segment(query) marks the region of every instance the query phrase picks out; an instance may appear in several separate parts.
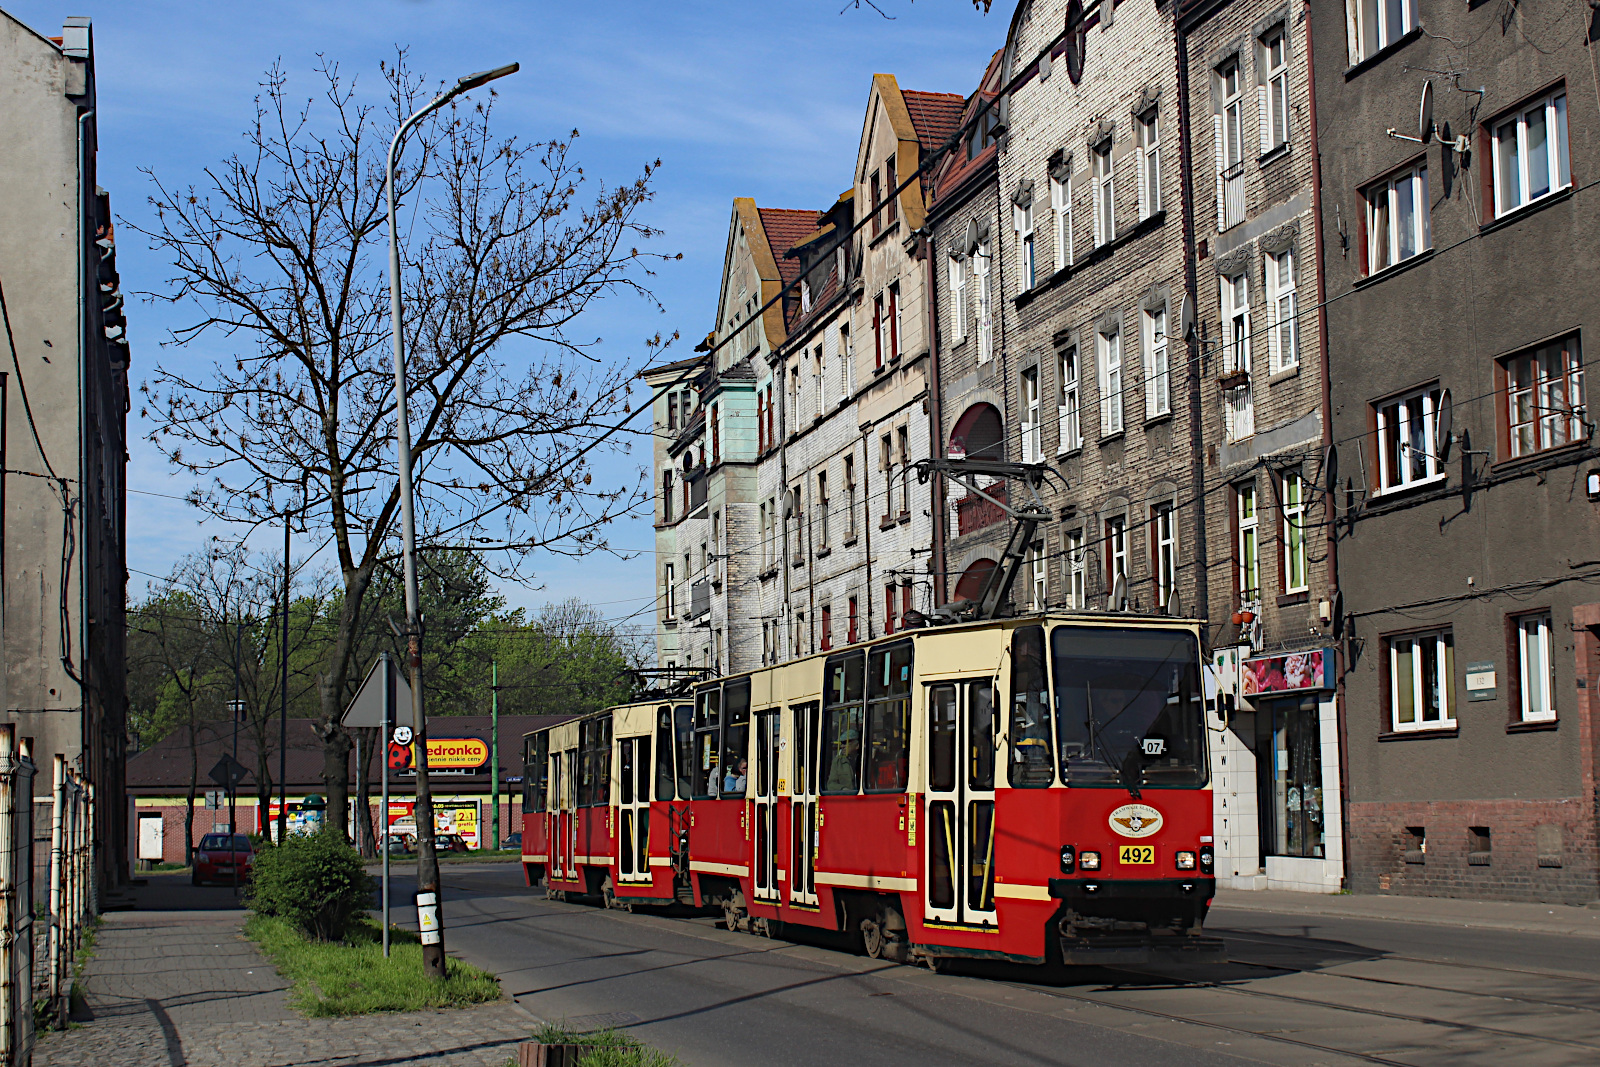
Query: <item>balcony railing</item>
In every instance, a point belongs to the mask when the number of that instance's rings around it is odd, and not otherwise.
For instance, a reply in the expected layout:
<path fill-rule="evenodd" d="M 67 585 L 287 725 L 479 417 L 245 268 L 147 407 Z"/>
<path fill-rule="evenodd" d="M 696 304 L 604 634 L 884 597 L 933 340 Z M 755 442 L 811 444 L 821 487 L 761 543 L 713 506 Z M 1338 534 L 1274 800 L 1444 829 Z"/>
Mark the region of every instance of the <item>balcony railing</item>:
<path fill-rule="evenodd" d="M 1005 511 L 983 497 L 971 493 L 956 502 L 958 535 L 964 535 L 1005 521 L 1007 517 Z M 1002 502 L 1007 501 L 1006 483 L 998 482 L 990 486 L 982 487 L 987 494 Z"/>

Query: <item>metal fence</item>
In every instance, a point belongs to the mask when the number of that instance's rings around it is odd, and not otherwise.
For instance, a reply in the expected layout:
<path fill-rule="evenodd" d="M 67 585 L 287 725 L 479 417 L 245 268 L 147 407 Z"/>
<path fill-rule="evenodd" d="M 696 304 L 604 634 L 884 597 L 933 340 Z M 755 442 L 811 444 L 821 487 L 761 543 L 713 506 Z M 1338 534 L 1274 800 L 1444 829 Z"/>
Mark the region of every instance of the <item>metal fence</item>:
<path fill-rule="evenodd" d="M 43 1002 L 40 1014 L 63 1028 L 68 1023 L 75 960 L 85 932 L 99 910 L 94 881 L 93 837 L 95 789 L 70 767 L 63 755 L 54 756 L 48 901 L 50 921 L 42 980 L 35 996 Z"/>
<path fill-rule="evenodd" d="M 0 724 L 0 1063 L 8 1067 L 25 1067 L 30 1063 L 34 1039 L 33 991 L 35 946 L 33 785 L 36 769 L 26 738 L 19 746 L 14 724 Z"/>

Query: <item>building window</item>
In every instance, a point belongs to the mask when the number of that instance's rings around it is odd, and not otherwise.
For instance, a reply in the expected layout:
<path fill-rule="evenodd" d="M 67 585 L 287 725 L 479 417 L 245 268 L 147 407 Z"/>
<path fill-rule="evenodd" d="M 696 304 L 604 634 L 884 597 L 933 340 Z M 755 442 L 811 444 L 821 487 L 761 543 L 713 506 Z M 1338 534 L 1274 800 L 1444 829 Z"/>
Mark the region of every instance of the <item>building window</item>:
<path fill-rule="evenodd" d="M 1159 119 L 1156 111 L 1152 110 L 1137 122 L 1138 144 L 1139 216 L 1142 221 L 1162 210 L 1160 175 Z"/>
<path fill-rule="evenodd" d="M 881 210 L 883 201 L 883 192 L 880 172 L 874 171 L 869 179 L 872 210 L 872 232 L 874 237 L 880 234 L 883 228 L 883 218 Z"/>
<path fill-rule="evenodd" d="M 1431 229 L 1426 165 L 1402 172 L 1365 190 L 1367 231 L 1367 273 L 1372 274 L 1404 261 L 1431 247 Z"/>
<path fill-rule="evenodd" d="M 1213 118 L 1214 149 L 1217 162 L 1216 194 L 1218 231 L 1222 232 L 1243 221 L 1245 212 L 1242 122 L 1243 81 L 1239 62 L 1236 56 L 1217 70 L 1215 86 L 1220 98 L 1220 108 Z"/>
<path fill-rule="evenodd" d="M 1506 400 L 1501 413 L 1504 438 L 1511 457 L 1519 457 L 1562 446 L 1586 437 L 1583 371 L 1578 336 L 1575 334 L 1502 361 L 1500 371 L 1503 375 Z"/>
<path fill-rule="evenodd" d="M 885 225 L 891 225 L 897 221 L 898 215 L 897 211 L 898 203 L 897 189 L 899 184 L 897 175 L 896 160 L 895 155 L 890 155 L 887 159 L 885 165 L 885 184 L 883 192 L 886 199 L 884 218 Z"/>
<path fill-rule="evenodd" d="M 1349 61 L 1352 65 L 1376 54 L 1397 41 L 1416 26 L 1416 0 L 1347 0 L 1347 27 L 1354 32 L 1354 38 L 1350 43 Z"/>
<path fill-rule="evenodd" d="M 891 435 L 883 434 L 880 439 L 880 469 L 883 473 L 885 478 L 885 502 L 881 525 L 887 525 L 891 520 L 893 507 L 892 502 L 892 489 L 891 482 L 893 469 Z"/>
<path fill-rule="evenodd" d="M 1552 616 L 1548 612 L 1518 616 L 1514 620 L 1517 631 L 1516 649 L 1518 661 L 1515 677 L 1519 685 L 1519 699 L 1516 706 L 1522 722 L 1547 722 L 1555 720 L 1553 645 Z"/>
<path fill-rule="evenodd" d="M 710 426 L 711 446 L 711 464 L 716 466 L 720 461 L 720 423 L 718 418 L 719 404 L 710 404 L 707 420 Z"/>
<path fill-rule="evenodd" d="M 1087 606 L 1086 595 L 1086 556 L 1083 530 L 1068 531 L 1066 538 L 1066 555 L 1068 571 L 1068 590 L 1069 607 L 1082 610 Z"/>
<path fill-rule="evenodd" d="M 1125 516 L 1114 516 L 1105 519 L 1105 556 L 1107 568 L 1108 609 L 1120 611 L 1121 605 L 1109 602 L 1109 593 L 1114 590 L 1119 577 L 1127 579 L 1127 537 Z"/>
<path fill-rule="evenodd" d="M 768 448 L 773 447 L 777 442 L 775 422 L 776 414 L 773 394 L 774 384 L 770 381 L 766 388 L 766 414 L 767 418 L 766 437 Z"/>
<path fill-rule="evenodd" d="M 797 658 L 807 653 L 805 633 L 805 616 L 803 612 L 798 612 L 794 615 L 793 630 L 793 656 Z"/>
<path fill-rule="evenodd" d="M 664 565 L 663 582 L 664 589 L 663 593 L 664 617 L 669 619 L 677 617 L 677 603 L 675 579 L 675 566 L 669 563 Z"/>
<path fill-rule="evenodd" d="M 667 415 L 666 426 L 669 431 L 677 431 L 679 424 L 679 397 L 677 391 L 672 391 L 667 394 Z"/>
<path fill-rule="evenodd" d="M 898 360 L 901 354 L 900 342 L 901 334 L 901 311 L 899 297 L 899 286 L 896 282 L 889 287 L 889 342 L 888 351 L 890 360 Z"/>
<path fill-rule="evenodd" d="M 857 597 L 849 596 L 847 604 L 848 610 L 846 644 L 854 644 L 859 640 L 858 623 L 858 606 Z"/>
<path fill-rule="evenodd" d="M 758 440 L 758 455 L 766 450 L 767 444 L 765 429 L 766 425 L 764 390 L 758 389 L 756 395 L 757 404 L 756 408 Z"/>
<path fill-rule="evenodd" d="M 800 285 L 800 305 L 802 314 L 810 312 L 812 306 L 811 289 L 810 284 L 808 279 L 802 279 Z"/>
<path fill-rule="evenodd" d="M 854 541 L 856 537 L 856 488 L 854 455 L 847 455 L 844 459 L 844 486 L 846 495 L 845 532 L 846 542 Z"/>
<path fill-rule="evenodd" d="M 1305 592 L 1308 588 L 1305 485 L 1300 471 L 1291 471 L 1283 474 L 1280 481 L 1281 503 L 1283 524 L 1282 543 L 1283 547 L 1282 576 L 1284 591 L 1288 593 Z"/>
<path fill-rule="evenodd" d="M 888 350 L 887 332 L 889 328 L 889 320 L 886 291 L 875 296 L 873 322 L 875 345 L 875 368 L 880 369 L 884 366 Z"/>
<path fill-rule="evenodd" d="M 831 605 L 823 605 L 820 609 L 820 650 L 829 651 L 832 647 L 831 622 Z"/>
<path fill-rule="evenodd" d="M 977 290 L 978 361 L 982 363 L 992 358 L 993 346 L 992 299 L 990 280 L 990 254 L 988 244 L 981 244 L 973 255 L 972 264 Z"/>
<path fill-rule="evenodd" d="M 903 580 L 901 586 L 901 611 L 902 629 L 904 629 L 913 609 L 913 587 L 910 580 Z"/>
<path fill-rule="evenodd" d="M 911 481 L 909 439 L 908 427 L 901 426 L 897 431 L 897 435 L 901 488 L 901 503 L 900 516 L 909 517 L 911 510 Z"/>
<path fill-rule="evenodd" d="M 884 634 L 888 635 L 894 633 L 896 629 L 896 612 L 895 587 L 892 583 L 884 586 L 885 626 Z"/>
<path fill-rule="evenodd" d="M 813 385 L 816 417 L 820 418 L 826 412 L 825 377 L 825 365 L 824 346 L 819 344 L 815 349 L 813 355 Z"/>
<path fill-rule="evenodd" d="M 1289 93 L 1287 59 L 1287 36 L 1284 27 L 1279 26 L 1268 33 L 1261 41 L 1262 83 L 1260 87 L 1261 101 L 1261 146 L 1263 155 L 1288 142 L 1290 137 Z"/>
<path fill-rule="evenodd" d="M 964 340 L 968 331 L 967 272 L 965 259 L 952 255 L 948 261 L 949 279 L 952 307 L 952 343 L 958 343 Z"/>
<path fill-rule="evenodd" d="M 663 471 L 662 482 L 662 521 L 667 524 L 674 520 L 673 472 L 669 469 Z"/>
<path fill-rule="evenodd" d="M 1077 348 L 1073 347 L 1062 350 L 1058 355 L 1058 452 L 1066 453 L 1082 447 L 1082 438 L 1080 414 L 1080 381 Z"/>
<path fill-rule="evenodd" d="M 1291 248 L 1276 254 L 1268 254 L 1265 258 L 1265 271 L 1267 286 L 1267 300 L 1272 323 L 1269 341 L 1271 370 L 1274 374 L 1298 365 L 1298 334 L 1295 254 Z"/>
<path fill-rule="evenodd" d="M 830 500 L 828 495 L 827 472 L 820 472 L 817 476 L 817 493 L 818 519 L 817 523 L 818 535 L 818 548 L 827 549 L 830 544 Z"/>
<path fill-rule="evenodd" d="M 1159 609 L 1167 610 L 1175 591 L 1176 567 L 1176 542 L 1175 509 L 1170 505 L 1157 505 L 1153 510 L 1152 531 L 1153 563 L 1156 604 Z"/>
<path fill-rule="evenodd" d="M 1253 602 L 1260 599 L 1259 530 L 1255 487 L 1253 483 L 1242 483 L 1235 486 L 1235 523 L 1237 532 L 1236 553 L 1237 564 L 1236 589 L 1241 602 Z"/>
<path fill-rule="evenodd" d="M 1023 370 L 1020 377 L 1021 404 L 1024 412 L 1021 439 L 1022 463 L 1037 463 L 1042 461 L 1042 429 L 1040 419 L 1041 412 L 1038 368 L 1034 366 Z"/>
<path fill-rule="evenodd" d="M 1029 610 L 1035 612 L 1045 611 L 1047 594 L 1046 559 L 1043 539 L 1036 541 L 1030 546 L 1028 560 L 1030 599 Z"/>
<path fill-rule="evenodd" d="M 1439 467 L 1436 439 L 1437 409 L 1442 390 L 1434 385 L 1376 404 L 1380 492 L 1404 489 L 1445 476 Z"/>
<path fill-rule="evenodd" d="M 1018 241 L 1023 289 L 1032 289 L 1036 283 L 1036 267 L 1033 211 L 1031 203 L 1027 205 L 1013 205 L 1013 219 Z"/>
<path fill-rule="evenodd" d="M 803 501 L 801 486 L 797 484 L 790 491 L 790 507 L 792 522 L 791 526 L 793 534 L 790 561 L 797 566 L 805 560 Z"/>
<path fill-rule="evenodd" d="M 1239 440 L 1254 434 L 1251 352 L 1251 335 L 1248 273 L 1242 272 L 1237 276 L 1221 279 L 1220 286 L 1223 322 L 1223 353 L 1222 368 L 1226 430 L 1230 440 Z"/>
<path fill-rule="evenodd" d="M 1112 157 L 1112 144 L 1109 139 L 1093 150 L 1095 245 L 1099 247 L 1115 239 L 1114 186 L 1114 169 Z"/>
<path fill-rule="evenodd" d="M 1570 186 L 1570 171 L 1568 154 L 1566 94 L 1562 91 L 1537 101 L 1493 123 L 1494 209 L 1496 217 Z"/>
<path fill-rule="evenodd" d="M 792 436 L 800 430 L 800 406 L 801 384 L 800 368 L 796 365 L 790 368 L 790 381 L 789 402 L 787 416 L 788 423 L 787 430 L 788 435 Z"/>
<path fill-rule="evenodd" d="M 1455 727 L 1453 700 L 1454 656 L 1452 631 L 1435 632 L 1388 638 L 1390 697 L 1393 729 L 1398 732 Z"/>
<path fill-rule="evenodd" d="M 1102 437 L 1123 432 L 1122 375 L 1120 333 L 1113 329 L 1113 333 L 1098 333 L 1099 374 L 1101 391 L 1101 431 Z"/>
<path fill-rule="evenodd" d="M 1070 174 L 1060 179 L 1052 177 L 1050 181 L 1050 190 L 1053 221 L 1053 232 L 1057 271 L 1069 266 L 1074 262 L 1072 222 L 1071 181 Z"/>
<path fill-rule="evenodd" d="M 839 346 L 841 355 L 840 366 L 840 396 L 841 402 L 849 398 L 853 393 L 853 346 L 848 326 L 841 326 L 839 333 Z"/>
<path fill-rule="evenodd" d="M 1144 344 L 1146 355 L 1145 409 L 1147 419 L 1170 413 L 1170 384 L 1166 310 L 1164 306 L 1144 312 Z"/>

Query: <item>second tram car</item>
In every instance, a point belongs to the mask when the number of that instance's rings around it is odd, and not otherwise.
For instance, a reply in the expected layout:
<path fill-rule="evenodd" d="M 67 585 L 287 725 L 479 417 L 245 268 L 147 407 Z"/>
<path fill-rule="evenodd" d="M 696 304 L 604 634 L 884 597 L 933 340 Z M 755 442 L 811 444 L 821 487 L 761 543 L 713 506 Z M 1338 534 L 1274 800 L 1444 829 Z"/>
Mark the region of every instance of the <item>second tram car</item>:
<path fill-rule="evenodd" d="M 1198 622 L 1126 615 L 1048 614 L 911 631 L 692 687 L 692 692 L 608 709 L 525 737 L 523 860 L 528 881 L 554 894 L 591 894 L 615 905 L 680 903 L 722 910 L 729 928 L 772 934 L 780 923 L 847 932 L 870 957 L 939 963 L 953 957 L 1094 963 L 1216 957 L 1222 944 L 1201 932 L 1215 887 L 1206 716 L 1201 681 Z"/>

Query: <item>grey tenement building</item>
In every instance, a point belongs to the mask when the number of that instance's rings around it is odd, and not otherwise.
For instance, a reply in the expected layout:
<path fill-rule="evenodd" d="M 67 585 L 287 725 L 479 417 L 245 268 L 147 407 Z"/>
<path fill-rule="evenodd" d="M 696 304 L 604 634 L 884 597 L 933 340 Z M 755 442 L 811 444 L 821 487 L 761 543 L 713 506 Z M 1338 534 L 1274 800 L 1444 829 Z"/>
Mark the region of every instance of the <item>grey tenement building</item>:
<path fill-rule="evenodd" d="M 47 38 L 0 11 L 0 268 L 5 330 L 0 336 L 0 372 L 5 372 L 3 585 L 5 718 L 34 741 L 34 755 L 45 769 L 54 753 L 61 753 L 98 791 L 96 849 L 103 879 L 126 870 L 126 813 L 122 802 L 125 737 L 125 473 L 129 359 L 108 194 L 96 185 L 96 97 L 92 34 L 89 19 L 68 19 L 59 38 Z M 49 792 L 46 777 L 35 792 Z"/>

